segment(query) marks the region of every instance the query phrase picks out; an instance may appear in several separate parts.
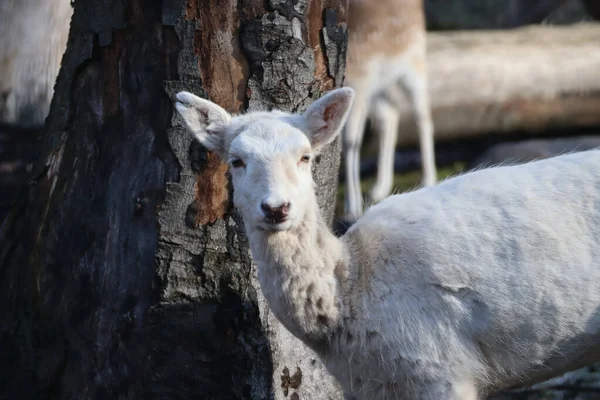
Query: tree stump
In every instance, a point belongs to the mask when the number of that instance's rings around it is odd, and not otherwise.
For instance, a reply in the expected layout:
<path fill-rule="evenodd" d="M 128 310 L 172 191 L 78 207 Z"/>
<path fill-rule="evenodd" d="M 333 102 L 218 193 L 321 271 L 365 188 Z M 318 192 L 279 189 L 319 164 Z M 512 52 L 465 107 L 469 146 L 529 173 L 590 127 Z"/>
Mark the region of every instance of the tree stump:
<path fill-rule="evenodd" d="M 48 121 L 48 129 L 32 179 L 0 226 L 1 323 L 0 328 L 0 398 L 37 399 L 281 399 L 287 395 L 304 399 L 339 399 L 338 387 L 315 356 L 277 322 L 262 299 L 241 220 L 233 212 L 226 166 L 192 139 L 173 109 L 172 95 L 184 89 L 215 101 L 231 112 L 274 107 L 290 111 L 303 109 L 324 92 L 342 84 L 346 46 L 346 5 L 342 0 L 298 1 L 169 0 L 150 2 L 139 0 L 76 0 L 71 30 Z M 329 221 L 333 217 L 340 149 L 337 142 L 318 158 L 314 172 L 320 205 Z"/>

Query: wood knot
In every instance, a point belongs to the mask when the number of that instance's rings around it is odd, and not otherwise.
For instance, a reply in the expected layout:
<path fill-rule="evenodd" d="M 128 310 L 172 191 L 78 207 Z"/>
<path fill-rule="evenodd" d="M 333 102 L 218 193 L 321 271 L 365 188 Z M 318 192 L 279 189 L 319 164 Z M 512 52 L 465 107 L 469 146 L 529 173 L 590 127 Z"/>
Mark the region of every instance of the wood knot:
<path fill-rule="evenodd" d="M 148 200 L 145 196 L 141 195 L 137 195 L 135 199 L 134 210 L 134 215 L 139 216 L 143 215 L 144 211 L 145 210 L 147 206 Z"/>

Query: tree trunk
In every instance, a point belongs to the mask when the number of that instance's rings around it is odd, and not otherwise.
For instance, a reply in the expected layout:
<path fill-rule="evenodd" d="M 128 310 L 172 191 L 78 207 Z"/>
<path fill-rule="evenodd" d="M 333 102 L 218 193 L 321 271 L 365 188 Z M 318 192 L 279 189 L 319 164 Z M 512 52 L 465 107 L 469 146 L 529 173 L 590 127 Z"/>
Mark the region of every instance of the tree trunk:
<path fill-rule="evenodd" d="M 436 141 L 449 141 L 490 134 L 501 134 L 506 135 L 522 132 L 536 133 L 556 129 L 596 126 L 600 124 L 600 81 L 597 76 L 600 69 L 600 25 L 595 23 L 584 23 L 566 27 L 537 26 L 505 31 L 485 31 L 430 33 L 428 39 L 429 88 Z M 402 112 L 398 141 L 399 145 L 413 145 L 418 143 L 416 125 L 408 102 L 403 100 L 399 106 Z"/>
<path fill-rule="evenodd" d="M 172 94 L 184 89 L 206 97 L 232 112 L 273 106 L 286 110 L 301 110 L 327 90 L 342 85 L 346 45 L 346 6 L 343 0 L 292 1 L 174 0 L 147 2 L 140 0 L 76 0 L 71 31 L 48 120 L 48 129 L 33 178 L 0 228 L 0 287 L 2 323 L 0 327 L 0 399 L 261 399 L 276 398 L 331 399 L 341 397 L 337 387 L 314 355 L 283 328 L 270 313 L 259 290 L 242 223 L 233 211 L 225 165 L 195 142 L 173 110 Z M 330 222 L 333 216 L 340 149 L 336 141 L 316 162 L 315 175 L 320 205 Z"/>

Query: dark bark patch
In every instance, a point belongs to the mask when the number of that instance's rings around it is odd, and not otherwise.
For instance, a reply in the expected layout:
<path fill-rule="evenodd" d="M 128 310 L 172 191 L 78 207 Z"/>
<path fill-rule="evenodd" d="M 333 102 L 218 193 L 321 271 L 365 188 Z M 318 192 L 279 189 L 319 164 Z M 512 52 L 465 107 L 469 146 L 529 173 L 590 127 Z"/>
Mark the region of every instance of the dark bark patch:
<path fill-rule="evenodd" d="M 239 15 L 235 13 L 222 11 L 235 9 L 237 2 L 233 0 L 209 0 L 200 3 L 198 13 L 199 23 L 202 28 L 194 39 L 194 47 L 198 52 L 200 72 L 202 78 L 203 86 L 207 92 L 210 100 L 220 105 L 230 112 L 241 112 L 244 105 L 247 80 L 250 74 L 248 65 L 241 52 L 239 40 L 237 33 L 240 24 Z"/>
<path fill-rule="evenodd" d="M 253 19 L 243 24 L 240 29 L 240 34 L 241 48 L 246 58 L 250 64 L 250 68 L 257 76 L 259 80 L 262 80 L 264 71 L 263 69 L 262 62 L 267 59 L 267 53 L 263 47 L 261 40 L 261 31 L 262 23 L 260 19 Z"/>
<path fill-rule="evenodd" d="M 248 21 L 254 19 L 259 18 L 266 12 L 267 8 L 266 1 L 253 1 L 243 0 L 238 2 L 238 10 L 241 21 Z"/>
<path fill-rule="evenodd" d="M 134 201 L 135 202 L 134 209 L 134 215 L 138 216 L 142 216 L 148 204 L 148 198 L 143 195 L 137 195 Z"/>
<path fill-rule="evenodd" d="M 238 8 L 237 0 L 211 0 L 199 2 L 198 0 L 188 0 L 186 6 L 185 19 L 196 22 L 196 28 L 193 33 L 193 52 L 198 61 L 198 71 L 202 81 L 203 89 L 207 91 L 207 98 L 231 112 L 239 112 L 245 110 L 246 88 L 250 70 L 245 58 L 242 54 L 238 32 L 241 23 L 239 13 L 230 11 Z M 243 11 L 244 17 L 248 13 L 253 15 L 256 11 L 245 4 L 238 7 Z"/>
<path fill-rule="evenodd" d="M 195 196 L 193 203 L 189 205 L 186 214 L 186 223 L 189 227 L 196 228 L 208 223 L 213 223 L 218 219 L 223 218 L 229 208 L 229 184 L 227 176 L 227 164 L 223 163 L 219 157 L 202 146 L 196 141 L 191 141 L 189 149 L 189 158 L 191 163 L 190 167 L 197 175 L 196 179 Z"/>
<path fill-rule="evenodd" d="M 188 209 L 188 216 L 191 209 L 195 213 L 193 226 L 198 227 L 206 224 L 213 223 L 218 219 L 222 218 L 227 214 L 229 203 L 229 196 L 227 172 L 227 164 L 223 163 L 217 155 L 211 152 L 206 152 L 206 159 L 201 171 L 196 178 L 195 196 L 194 201 Z"/>
<path fill-rule="evenodd" d="M 191 163 L 190 167 L 194 173 L 200 174 L 206 169 L 208 161 L 208 150 L 204 147 L 196 140 L 192 140 L 189 147 L 189 151 L 188 155 Z"/>
<path fill-rule="evenodd" d="M 308 35 L 307 36 L 309 44 L 312 49 L 315 62 L 315 81 L 319 83 L 319 90 L 322 92 L 330 90 L 336 86 L 336 82 L 341 82 L 343 75 L 340 71 L 344 68 L 345 64 L 347 38 L 346 17 L 346 9 L 338 4 L 333 3 L 329 0 L 317 0 L 309 2 L 306 21 Z"/>
<path fill-rule="evenodd" d="M 344 74 L 339 72 L 345 70 L 345 64 L 347 48 L 347 39 L 348 33 L 345 21 L 345 16 L 343 16 L 336 10 L 328 7 L 324 12 L 323 17 L 324 20 L 323 24 L 326 30 L 327 38 L 322 37 L 326 60 L 328 76 L 335 84 L 340 85 Z"/>
<path fill-rule="evenodd" d="M 299 1 L 300 0 L 287 0 L 283 2 L 272 4 L 273 9 L 277 11 L 284 16 L 289 20 L 295 17 L 304 22 L 304 15 L 300 14 L 295 8 Z"/>
<path fill-rule="evenodd" d="M 188 0 L 186 4 L 185 17 L 188 20 L 194 20 L 198 18 L 199 11 L 198 10 L 198 0 Z"/>
<path fill-rule="evenodd" d="M 307 12 L 306 24 L 308 33 L 307 37 L 309 45 L 312 49 L 315 62 L 315 71 L 314 76 L 316 81 L 322 81 L 328 78 L 327 66 L 325 56 L 321 30 L 323 26 L 322 11 L 322 0 L 309 1 Z M 321 91 L 325 90 L 329 85 L 325 84 L 320 87 Z M 328 80 L 332 81 L 330 76 Z"/>
<path fill-rule="evenodd" d="M 125 39 L 125 31 L 116 31 L 112 33 L 113 39 L 109 46 L 104 47 L 101 51 L 103 69 L 105 72 L 103 90 L 103 106 L 105 115 L 110 116 L 116 116 L 119 110 L 120 90 L 119 67 L 120 57 L 121 59 L 122 44 Z"/>
<path fill-rule="evenodd" d="M 165 50 L 165 56 L 164 60 L 167 73 L 166 79 L 170 81 L 179 80 L 179 75 L 177 67 L 179 53 L 181 48 L 181 44 L 176 32 L 172 27 L 164 26 L 162 30 L 162 35 L 161 39 Z"/>

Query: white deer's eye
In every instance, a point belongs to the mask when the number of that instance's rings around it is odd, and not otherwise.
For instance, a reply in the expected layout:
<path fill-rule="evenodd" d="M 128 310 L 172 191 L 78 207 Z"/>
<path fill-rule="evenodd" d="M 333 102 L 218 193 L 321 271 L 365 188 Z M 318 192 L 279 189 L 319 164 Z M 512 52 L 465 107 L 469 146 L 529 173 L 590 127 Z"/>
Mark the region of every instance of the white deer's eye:
<path fill-rule="evenodd" d="M 305 154 L 301 157 L 300 162 L 307 163 L 310 161 L 311 157 L 311 155 L 309 154 Z"/>
<path fill-rule="evenodd" d="M 245 167 L 245 165 L 243 161 L 241 159 L 237 158 L 234 158 L 230 160 L 230 163 L 233 168 L 236 168 Z"/>

